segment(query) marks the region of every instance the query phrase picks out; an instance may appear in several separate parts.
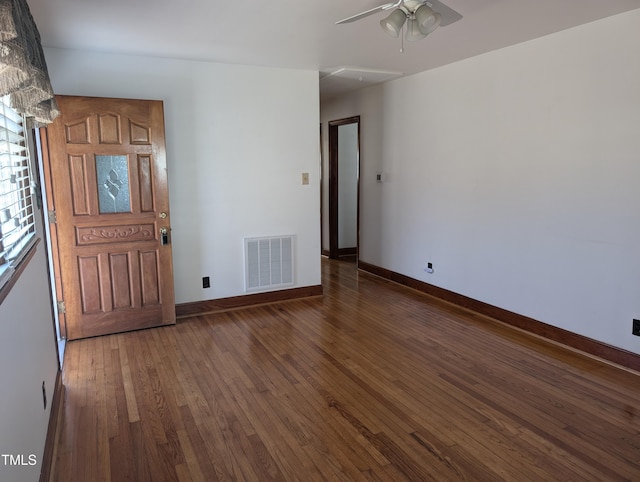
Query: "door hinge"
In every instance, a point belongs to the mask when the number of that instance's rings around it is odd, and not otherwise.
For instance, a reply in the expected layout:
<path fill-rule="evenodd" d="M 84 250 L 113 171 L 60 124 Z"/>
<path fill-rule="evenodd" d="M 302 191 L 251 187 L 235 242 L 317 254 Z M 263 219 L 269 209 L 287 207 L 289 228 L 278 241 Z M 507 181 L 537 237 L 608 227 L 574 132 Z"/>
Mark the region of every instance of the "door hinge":
<path fill-rule="evenodd" d="M 58 314 L 66 314 L 66 309 L 65 302 L 63 301 L 58 301 L 57 304 L 57 308 Z"/>
<path fill-rule="evenodd" d="M 48 210 L 48 218 L 50 223 L 57 223 L 57 219 L 56 212 L 55 210 Z"/>

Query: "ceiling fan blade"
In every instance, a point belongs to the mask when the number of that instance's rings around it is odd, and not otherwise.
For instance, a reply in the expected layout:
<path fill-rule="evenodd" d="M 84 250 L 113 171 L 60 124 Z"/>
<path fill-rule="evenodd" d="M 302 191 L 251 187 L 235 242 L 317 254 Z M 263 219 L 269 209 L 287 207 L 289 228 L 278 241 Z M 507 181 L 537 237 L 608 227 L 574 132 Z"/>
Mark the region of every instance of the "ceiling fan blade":
<path fill-rule="evenodd" d="M 440 28 L 451 24 L 463 18 L 463 16 L 454 10 L 437 0 L 427 0 L 426 4 L 431 7 L 433 11 L 440 13 L 441 17 Z"/>
<path fill-rule="evenodd" d="M 383 10 L 388 10 L 392 8 L 398 7 L 402 2 L 402 0 L 399 1 L 382 5 L 360 13 L 346 18 L 335 23 L 338 24 L 349 23 L 355 21 Z"/>

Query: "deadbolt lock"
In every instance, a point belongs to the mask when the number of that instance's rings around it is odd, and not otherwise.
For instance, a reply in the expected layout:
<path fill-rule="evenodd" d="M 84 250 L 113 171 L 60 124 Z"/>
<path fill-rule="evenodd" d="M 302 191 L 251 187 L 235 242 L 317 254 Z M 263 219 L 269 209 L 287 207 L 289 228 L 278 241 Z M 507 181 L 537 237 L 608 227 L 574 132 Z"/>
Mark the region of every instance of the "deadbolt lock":
<path fill-rule="evenodd" d="M 161 229 L 160 227 L 161 245 L 168 245 L 169 243 L 169 237 L 168 230 L 166 227 L 162 227 Z"/>

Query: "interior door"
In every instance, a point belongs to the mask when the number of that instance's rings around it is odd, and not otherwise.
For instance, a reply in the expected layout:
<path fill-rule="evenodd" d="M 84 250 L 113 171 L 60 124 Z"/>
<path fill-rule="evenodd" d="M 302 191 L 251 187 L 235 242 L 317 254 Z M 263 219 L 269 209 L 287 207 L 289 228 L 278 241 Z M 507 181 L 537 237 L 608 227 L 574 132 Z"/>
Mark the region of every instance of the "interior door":
<path fill-rule="evenodd" d="M 163 103 L 158 101 L 57 96 L 61 114 L 48 128 L 49 167 L 45 171 L 50 175 L 55 208 L 55 226 L 64 306 L 68 340 L 175 323 L 175 309 L 170 231 L 170 220 L 165 151 Z"/>

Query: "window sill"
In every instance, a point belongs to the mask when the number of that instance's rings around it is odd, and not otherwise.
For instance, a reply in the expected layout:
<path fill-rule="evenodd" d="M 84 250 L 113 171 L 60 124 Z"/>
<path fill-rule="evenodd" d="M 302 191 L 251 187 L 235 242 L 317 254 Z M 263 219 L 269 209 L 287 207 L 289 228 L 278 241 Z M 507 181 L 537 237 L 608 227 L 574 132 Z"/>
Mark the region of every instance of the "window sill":
<path fill-rule="evenodd" d="M 40 242 L 40 238 L 37 238 L 29 248 L 20 261 L 15 267 L 14 271 L 9 279 L 0 289 L 0 304 L 2 304 L 4 300 L 7 296 L 30 261 L 33 257 L 36 251 L 37 246 Z"/>

